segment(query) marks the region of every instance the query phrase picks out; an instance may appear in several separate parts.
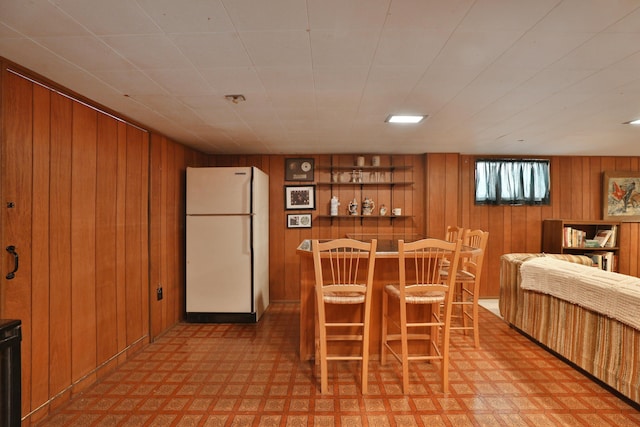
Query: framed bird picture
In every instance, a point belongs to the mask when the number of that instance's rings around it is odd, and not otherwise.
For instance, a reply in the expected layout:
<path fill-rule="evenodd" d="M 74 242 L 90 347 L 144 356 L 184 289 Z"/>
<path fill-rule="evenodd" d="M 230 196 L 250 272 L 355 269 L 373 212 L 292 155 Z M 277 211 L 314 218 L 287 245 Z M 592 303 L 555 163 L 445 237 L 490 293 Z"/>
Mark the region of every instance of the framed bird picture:
<path fill-rule="evenodd" d="M 640 172 L 636 171 L 605 171 L 603 174 L 603 219 L 611 221 L 634 222 L 640 222 Z"/>

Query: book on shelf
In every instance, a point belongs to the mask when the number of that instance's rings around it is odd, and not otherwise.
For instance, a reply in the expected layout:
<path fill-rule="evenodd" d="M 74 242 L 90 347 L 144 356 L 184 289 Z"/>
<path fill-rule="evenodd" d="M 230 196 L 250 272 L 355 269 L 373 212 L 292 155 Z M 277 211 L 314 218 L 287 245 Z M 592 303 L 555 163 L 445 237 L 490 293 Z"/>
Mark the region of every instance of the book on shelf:
<path fill-rule="evenodd" d="M 598 241 L 600 247 L 605 247 L 609 241 L 612 235 L 613 230 L 611 229 L 602 229 L 597 231 L 595 237 L 594 235 L 594 240 Z"/>
<path fill-rule="evenodd" d="M 572 228 L 567 226 L 565 226 L 563 230 L 563 247 L 570 247 L 571 245 L 571 236 Z"/>
<path fill-rule="evenodd" d="M 589 254 L 585 254 L 585 255 L 590 257 L 593 261 L 593 265 L 598 268 L 603 269 L 603 256 L 600 254 L 591 253 Z"/>
<path fill-rule="evenodd" d="M 598 241 L 593 239 L 585 239 L 584 246 L 586 248 L 599 248 L 601 247 Z"/>
<path fill-rule="evenodd" d="M 605 247 L 610 247 L 608 248 L 616 247 L 617 243 L 617 225 L 613 225 L 611 228 L 611 234 L 605 245 Z"/>
<path fill-rule="evenodd" d="M 615 257 L 613 252 L 605 251 L 596 251 L 586 255 L 592 258 L 594 265 L 605 271 L 616 271 L 615 261 Z"/>
<path fill-rule="evenodd" d="M 563 232 L 563 247 L 583 247 L 585 244 L 586 236 L 586 232 L 582 230 L 573 228 L 568 226 L 565 226 Z"/>

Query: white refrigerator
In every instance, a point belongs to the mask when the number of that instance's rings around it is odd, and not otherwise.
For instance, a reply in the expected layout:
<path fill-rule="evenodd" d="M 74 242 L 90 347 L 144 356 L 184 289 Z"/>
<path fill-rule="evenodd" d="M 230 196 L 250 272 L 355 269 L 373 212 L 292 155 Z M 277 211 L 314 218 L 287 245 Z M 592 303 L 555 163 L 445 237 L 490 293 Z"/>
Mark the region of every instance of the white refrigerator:
<path fill-rule="evenodd" d="M 201 168 L 187 168 L 186 185 L 186 321 L 208 323 L 250 323 L 258 321 L 269 305 L 269 183 L 267 174 L 254 167 L 205 167 Z"/>

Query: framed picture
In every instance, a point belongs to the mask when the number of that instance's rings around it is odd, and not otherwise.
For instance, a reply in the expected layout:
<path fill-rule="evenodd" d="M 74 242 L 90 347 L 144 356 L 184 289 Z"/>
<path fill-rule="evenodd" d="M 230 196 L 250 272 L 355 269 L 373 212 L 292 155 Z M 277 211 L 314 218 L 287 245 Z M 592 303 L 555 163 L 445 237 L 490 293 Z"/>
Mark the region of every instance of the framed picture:
<path fill-rule="evenodd" d="M 287 214 L 287 228 L 311 228 L 311 214 Z"/>
<path fill-rule="evenodd" d="M 640 222 L 640 172 L 628 171 L 605 171 L 603 174 L 603 219 L 611 221 L 634 222 Z"/>
<path fill-rule="evenodd" d="M 285 181 L 314 181 L 314 158 L 287 158 L 285 161 Z"/>
<path fill-rule="evenodd" d="M 308 186 L 285 186 L 285 209 L 289 210 L 302 209 L 315 209 L 315 185 L 310 185 Z"/>

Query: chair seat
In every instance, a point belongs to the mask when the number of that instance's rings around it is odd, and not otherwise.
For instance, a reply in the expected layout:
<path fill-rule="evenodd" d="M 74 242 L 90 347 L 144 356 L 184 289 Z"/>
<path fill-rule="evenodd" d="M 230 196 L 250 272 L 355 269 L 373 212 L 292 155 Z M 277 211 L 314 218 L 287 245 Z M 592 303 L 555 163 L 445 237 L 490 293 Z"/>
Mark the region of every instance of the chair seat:
<path fill-rule="evenodd" d="M 327 303 L 334 304 L 360 304 L 364 303 L 365 299 L 365 295 L 360 293 L 351 292 L 349 293 L 328 293 L 323 296 L 323 300 Z"/>
<path fill-rule="evenodd" d="M 444 292 L 426 291 L 428 292 L 414 293 L 408 293 L 404 296 L 407 303 L 416 304 L 428 304 L 433 303 L 444 302 L 445 298 Z M 400 294 L 399 285 L 395 284 L 390 284 L 385 286 L 386 291 L 392 296 L 396 298 L 400 298 Z M 407 286 L 408 289 L 412 286 Z"/>
<path fill-rule="evenodd" d="M 463 270 L 459 270 L 456 274 L 456 282 L 474 282 L 476 277 L 475 274 L 473 274 L 467 271 Z"/>
<path fill-rule="evenodd" d="M 329 287 L 331 290 L 326 289 L 323 293 L 323 299 L 326 303 L 335 304 L 360 304 L 364 303 L 367 286 L 363 284 L 334 284 Z M 353 289 L 349 291 L 339 289 L 342 287 L 346 289 L 347 288 Z M 354 287 L 363 289 L 361 290 L 363 291 L 353 290 Z"/>

